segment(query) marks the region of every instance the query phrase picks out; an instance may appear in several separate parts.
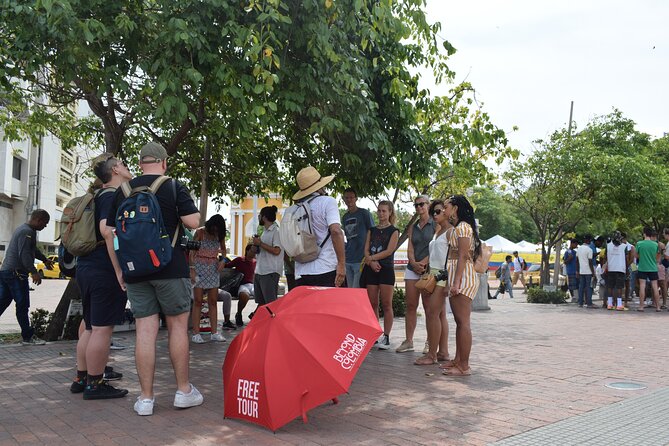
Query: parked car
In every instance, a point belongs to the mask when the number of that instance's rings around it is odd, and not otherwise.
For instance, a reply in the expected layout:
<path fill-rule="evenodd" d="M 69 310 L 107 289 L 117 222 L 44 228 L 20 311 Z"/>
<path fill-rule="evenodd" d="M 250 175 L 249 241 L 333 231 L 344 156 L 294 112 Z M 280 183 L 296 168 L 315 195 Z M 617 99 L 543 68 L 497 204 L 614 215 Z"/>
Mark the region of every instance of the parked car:
<path fill-rule="evenodd" d="M 526 284 L 528 288 L 532 287 L 536 287 L 540 285 L 541 268 L 541 264 L 533 264 L 528 267 L 524 274 Z M 558 280 L 558 286 L 563 287 L 567 285 L 567 277 L 560 273 Z M 554 263 L 550 263 L 550 279 L 552 284 L 554 267 Z"/>
<path fill-rule="evenodd" d="M 53 261 L 53 269 L 49 270 L 44 263 L 40 261 L 35 264 L 38 273 L 42 279 L 46 278 L 55 279 L 64 279 L 68 278 L 61 273 L 58 262 L 58 255 L 51 255 L 46 257 Z"/>

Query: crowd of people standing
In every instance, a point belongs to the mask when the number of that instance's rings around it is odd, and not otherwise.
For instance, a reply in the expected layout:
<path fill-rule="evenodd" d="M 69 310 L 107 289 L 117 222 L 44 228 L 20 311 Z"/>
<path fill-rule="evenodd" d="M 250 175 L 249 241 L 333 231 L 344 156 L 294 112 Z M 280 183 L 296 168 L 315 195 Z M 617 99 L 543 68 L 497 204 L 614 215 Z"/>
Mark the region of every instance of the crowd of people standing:
<path fill-rule="evenodd" d="M 123 162 L 111 154 L 104 154 L 93 160 L 93 172 L 97 178 L 94 195 L 96 247 L 92 252 L 79 258 L 76 281 L 81 291 L 84 311 L 77 351 L 76 375 L 70 386 L 71 393 L 82 393 L 84 399 L 123 398 L 129 391 L 108 384 L 111 369 L 108 365 L 112 328 L 124 320 L 126 300 L 130 302 L 136 325 L 135 360 L 141 388 L 133 408 L 139 416 L 153 415 L 155 402 L 154 382 L 157 333 L 163 317 L 168 331 L 169 350 L 176 383 L 174 407 L 185 408 L 201 405 L 205 398 L 189 380 L 189 341 L 198 344 L 206 342 L 200 330 L 201 309 L 204 302 L 209 306 L 210 341 L 222 342 L 226 340 L 218 328 L 233 329 L 243 326 L 242 310 L 252 297 L 260 307 L 279 298 L 279 277 L 285 272 L 291 286 L 365 287 L 373 312 L 383 311 L 383 334 L 376 343 L 379 350 L 389 350 L 394 317 L 392 300 L 396 280 L 394 258 L 400 235 L 392 201 L 379 201 L 376 211 L 377 224 L 368 210 L 357 207 L 357 192 L 350 188 L 343 193 L 347 211 L 341 219 L 337 201 L 324 190 L 335 176 L 323 176 L 311 166 L 301 169 L 296 179 L 299 190 L 293 197 L 294 202 L 309 200 L 311 227 L 320 248 L 315 258 L 301 262 L 286 256 L 280 240 L 276 206 L 266 206 L 260 212 L 262 234 L 252 237 L 243 255 L 230 261 L 226 260 L 225 219 L 216 214 L 199 227 L 200 214 L 187 187 L 165 175 L 168 157 L 164 146 L 151 142 L 141 148 L 139 159 L 142 175 L 134 178 Z M 471 304 L 479 285 L 473 265 L 480 252 L 480 242 L 472 207 L 464 196 L 454 195 L 445 200 L 432 201 L 422 194 L 414 202 L 418 220 L 409 229 L 409 260 L 405 273 L 407 308 L 406 338 L 396 349 L 397 353 L 412 352 L 419 298 L 426 310 L 428 340 L 417 365 L 440 364 L 447 376 L 465 376 L 470 374 L 469 361 L 472 339 L 470 321 Z M 118 210 L 127 198 L 138 189 L 151 191 L 157 203 L 174 251 L 169 262 L 153 273 L 138 276 L 129 273 L 117 256 L 120 248 L 116 237 Z M 14 300 L 25 344 L 44 344 L 32 333 L 27 317 L 29 305 L 27 279 L 31 272 L 35 282 L 40 283 L 32 261 L 36 257 L 50 263 L 35 247 L 36 232 L 48 225 L 49 215 L 40 210 L 33 213 L 27 224 L 15 233 L 10 248 L 16 245 L 15 261 L 9 255 L 2 266 L 2 311 Z M 225 269 L 237 269 L 242 277 L 236 291 L 238 306 L 234 325 L 224 303 L 224 323 L 218 324 L 218 305 L 221 274 Z M 449 355 L 446 300 L 451 303 L 456 325 L 454 358 Z M 416 289 L 417 280 L 425 274 L 442 275 L 431 292 Z M 193 230 L 198 250 L 174 241 L 187 237 L 187 230 Z M 116 380 L 123 375 L 113 371 Z"/>

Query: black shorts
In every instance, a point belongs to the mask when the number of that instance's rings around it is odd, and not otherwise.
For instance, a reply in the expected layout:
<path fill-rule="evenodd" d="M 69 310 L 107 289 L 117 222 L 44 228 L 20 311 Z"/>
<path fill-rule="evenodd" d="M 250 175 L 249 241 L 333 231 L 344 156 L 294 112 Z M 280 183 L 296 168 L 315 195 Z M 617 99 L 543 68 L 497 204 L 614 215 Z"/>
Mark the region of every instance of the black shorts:
<path fill-rule="evenodd" d="M 395 275 L 394 268 L 390 267 L 382 267 L 378 273 L 373 271 L 369 266 L 365 265 L 362 272 L 360 283 L 364 283 L 366 285 L 389 285 L 394 286 L 395 282 Z"/>
<path fill-rule="evenodd" d="M 626 280 L 626 273 L 622 272 L 613 272 L 609 271 L 606 275 L 606 285 L 607 289 L 624 289 Z"/>
<path fill-rule="evenodd" d="M 640 280 L 644 280 L 657 281 L 659 277 L 658 278 L 658 273 L 657 271 L 653 272 L 646 272 L 638 271 L 637 274 L 637 278 Z"/>
<path fill-rule="evenodd" d="M 93 326 L 105 327 L 122 324 L 124 319 L 127 300 L 127 295 L 121 288 L 113 272 L 91 268 L 82 269 L 80 267 L 77 272 L 76 280 L 82 296 L 83 316 L 87 330 L 91 330 Z"/>

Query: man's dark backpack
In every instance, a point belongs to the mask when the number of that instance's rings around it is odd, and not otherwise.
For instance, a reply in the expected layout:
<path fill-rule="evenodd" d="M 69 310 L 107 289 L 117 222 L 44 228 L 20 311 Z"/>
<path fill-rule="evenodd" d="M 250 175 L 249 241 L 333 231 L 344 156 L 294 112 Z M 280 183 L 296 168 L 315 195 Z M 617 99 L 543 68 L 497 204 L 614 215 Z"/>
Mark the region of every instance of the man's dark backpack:
<path fill-rule="evenodd" d="M 120 185 L 124 198 L 117 211 L 115 224 L 117 241 L 116 249 L 119 263 L 125 277 L 140 277 L 152 274 L 162 269 L 171 261 L 173 249 L 176 243 L 179 231 L 179 224 L 171 241 L 165 227 L 161 209 L 155 195 L 162 184 L 171 178 L 164 176 L 159 176 L 149 187 L 141 186 L 133 188 L 127 182 Z M 173 180 L 173 188 L 177 187 Z"/>

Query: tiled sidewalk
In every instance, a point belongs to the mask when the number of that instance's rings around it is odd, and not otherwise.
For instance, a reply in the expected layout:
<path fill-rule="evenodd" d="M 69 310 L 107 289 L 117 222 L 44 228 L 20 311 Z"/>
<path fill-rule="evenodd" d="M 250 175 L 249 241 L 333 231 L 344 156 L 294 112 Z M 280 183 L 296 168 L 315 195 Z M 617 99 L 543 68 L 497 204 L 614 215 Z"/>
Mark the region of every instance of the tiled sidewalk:
<path fill-rule="evenodd" d="M 80 395 L 71 395 L 68 388 L 74 372 L 74 342 L 53 343 L 42 347 L 0 345 L 0 445 L 57 444 L 121 444 L 180 444 L 197 445 L 220 444 L 316 444 L 329 445 L 358 443 L 367 445 L 406 444 L 449 445 L 491 443 L 592 411 L 640 395 L 654 398 L 667 384 L 666 374 L 669 364 L 667 348 L 669 313 L 624 313 L 579 309 L 574 306 L 539 306 L 506 299 L 490 302 L 491 311 L 473 313 L 474 346 L 471 361 L 473 376 L 464 378 L 446 378 L 434 367 L 417 367 L 411 363 L 420 354 L 374 351 L 367 357 L 350 390 L 337 405 L 326 404 L 310 412 L 308 425 L 296 419 L 275 433 L 241 421 L 224 420 L 221 369 L 228 343 L 191 345 L 191 379 L 205 396 L 205 404 L 199 407 L 180 411 L 171 406 L 175 388 L 167 351 L 166 332 L 161 332 L 158 353 L 155 414 L 151 417 L 136 417 L 131 407 L 139 389 L 133 357 L 134 334 L 128 332 L 122 340 L 130 348 L 112 353 L 114 367 L 126 376 L 115 384 L 131 390 L 127 398 L 107 401 L 83 401 Z M 616 390 L 605 387 L 608 382 L 630 380 L 645 383 L 649 389 L 636 392 Z M 403 340 L 403 319 L 397 319 L 391 336 L 394 347 Z M 414 346 L 420 350 L 425 340 L 424 318 L 420 318 Z M 629 427 L 629 435 L 661 435 L 639 424 Z M 642 417 L 646 413 L 644 407 L 632 404 L 625 414 Z"/>
<path fill-rule="evenodd" d="M 589 446 L 627 445 L 662 446 L 669 443 L 669 425 L 664 421 L 664 417 L 669 409 L 669 388 L 664 388 L 643 396 L 626 400 L 597 409 L 582 415 L 572 417 L 562 421 L 496 442 L 495 446 L 553 445 L 557 446 L 567 444 Z"/>

